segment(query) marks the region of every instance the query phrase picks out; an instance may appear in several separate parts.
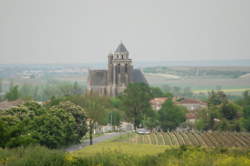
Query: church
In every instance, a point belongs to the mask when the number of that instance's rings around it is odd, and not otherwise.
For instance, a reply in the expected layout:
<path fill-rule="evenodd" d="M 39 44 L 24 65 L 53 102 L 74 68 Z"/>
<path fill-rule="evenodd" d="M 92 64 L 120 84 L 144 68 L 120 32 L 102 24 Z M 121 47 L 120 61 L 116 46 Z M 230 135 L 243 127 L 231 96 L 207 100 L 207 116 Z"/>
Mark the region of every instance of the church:
<path fill-rule="evenodd" d="M 137 69 L 134 69 L 132 63 L 132 59 L 129 59 L 129 53 L 123 43 L 120 43 L 115 52 L 108 55 L 108 69 L 106 70 L 89 70 L 88 79 L 88 91 L 103 96 L 117 96 L 117 95 L 125 90 L 129 83 L 143 83 L 147 84 L 147 82 L 141 70 Z"/>

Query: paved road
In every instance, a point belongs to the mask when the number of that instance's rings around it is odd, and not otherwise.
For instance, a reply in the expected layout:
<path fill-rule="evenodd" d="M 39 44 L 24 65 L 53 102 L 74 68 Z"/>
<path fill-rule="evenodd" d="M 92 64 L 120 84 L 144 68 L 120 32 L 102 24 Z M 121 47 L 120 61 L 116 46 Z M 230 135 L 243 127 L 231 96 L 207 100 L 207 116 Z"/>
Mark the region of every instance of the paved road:
<path fill-rule="evenodd" d="M 114 132 L 112 133 L 105 133 L 104 135 L 97 137 L 93 138 L 93 144 L 94 144 L 105 141 L 112 138 L 113 137 L 125 134 L 128 132 Z M 70 152 L 72 152 L 83 148 L 84 147 L 89 146 L 89 139 L 85 140 L 84 141 L 84 142 L 80 144 L 74 145 L 71 146 L 65 149 L 65 151 Z"/>

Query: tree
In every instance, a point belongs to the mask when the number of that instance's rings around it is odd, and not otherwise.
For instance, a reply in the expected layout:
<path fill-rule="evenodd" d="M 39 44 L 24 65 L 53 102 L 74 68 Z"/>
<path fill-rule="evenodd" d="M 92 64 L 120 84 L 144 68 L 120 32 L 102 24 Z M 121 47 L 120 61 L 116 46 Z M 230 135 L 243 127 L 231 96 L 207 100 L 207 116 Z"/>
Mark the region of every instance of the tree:
<path fill-rule="evenodd" d="M 159 122 L 162 130 L 164 131 L 173 130 L 177 128 L 181 123 L 185 121 L 185 108 L 178 106 L 173 104 L 172 100 L 167 100 L 162 106 L 162 107 L 159 111 Z"/>
<path fill-rule="evenodd" d="M 152 95 L 153 98 L 160 97 L 165 97 L 165 95 L 159 87 L 151 87 Z"/>
<path fill-rule="evenodd" d="M 86 132 L 86 119 L 85 114 L 82 108 L 70 102 L 62 103 L 58 105 L 51 107 L 45 107 L 34 102 L 28 102 L 23 105 L 9 109 L 0 111 L 0 116 L 0 147 L 8 147 L 25 146 L 34 143 L 38 143 L 46 146 L 52 148 L 57 148 L 61 146 L 74 143 L 78 143 L 82 137 Z"/>
<path fill-rule="evenodd" d="M 154 129 L 159 126 L 158 113 L 152 110 L 151 110 L 143 121 L 143 125 L 152 131 Z"/>
<path fill-rule="evenodd" d="M 6 93 L 5 98 L 6 99 L 9 101 L 13 101 L 18 99 L 20 97 L 19 92 L 18 86 L 17 85 L 12 87 L 11 87 L 9 91 L 9 92 Z"/>
<path fill-rule="evenodd" d="M 210 130 L 214 130 L 218 128 L 218 122 L 216 122 L 216 119 L 219 119 L 219 112 L 217 107 L 211 107 L 208 109 L 209 108 L 205 108 L 199 111 L 198 114 L 198 118 L 196 122 L 195 123 L 196 128 L 199 130 L 206 130 L 204 131 Z"/>
<path fill-rule="evenodd" d="M 223 103 L 226 103 L 228 100 L 226 94 L 222 91 L 212 91 L 208 93 L 209 97 L 208 98 L 208 103 L 209 107 L 211 105 L 219 105 Z"/>
<path fill-rule="evenodd" d="M 135 130 L 141 123 L 144 117 L 144 116 L 151 107 L 149 101 L 152 97 L 152 93 L 150 88 L 148 85 L 141 83 L 132 83 L 134 84 L 129 84 L 127 88 L 122 94 L 120 97 L 124 107 L 125 113 L 129 121 L 133 123 L 134 127 Z"/>
<path fill-rule="evenodd" d="M 68 112 L 72 114 L 76 122 L 76 128 L 78 136 L 77 140 L 79 140 L 86 134 L 87 130 L 86 123 L 87 119 L 85 110 L 81 107 L 69 101 L 65 101 L 67 102 L 62 102 L 58 105 L 54 107 L 63 109 Z"/>
<path fill-rule="evenodd" d="M 103 124 L 105 123 L 106 111 L 111 105 L 110 102 L 110 100 L 106 97 L 99 96 L 95 94 L 86 94 L 83 96 L 73 96 L 70 100 L 74 103 L 82 107 L 86 112 L 86 114 L 88 118 L 88 125 L 90 140 L 90 145 L 94 144 L 93 143 L 93 134 L 94 128 L 96 124 Z"/>
<path fill-rule="evenodd" d="M 249 91 L 245 91 L 243 94 L 243 98 L 241 98 L 238 102 L 238 104 L 242 106 L 243 108 L 243 116 L 242 120 L 241 124 L 242 122 L 242 126 L 246 131 L 250 131 L 250 91 L 248 90 Z"/>
<path fill-rule="evenodd" d="M 120 111 L 116 109 L 111 109 L 111 111 L 107 114 L 108 116 L 108 123 L 110 123 L 114 131 L 115 127 L 116 126 L 120 126 L 121 120 L 121 111 Z"/>
<path fill-rule="evenodd" d="M 240 117 L 242 113 L 242 108 L 238 105 L 234 103 L 230 102 L 226 103 L 224 103 L 221 105 L 219 110 L 223 118 L 227 119 L 228 120 L 234 120 L 240 118 Z"/>

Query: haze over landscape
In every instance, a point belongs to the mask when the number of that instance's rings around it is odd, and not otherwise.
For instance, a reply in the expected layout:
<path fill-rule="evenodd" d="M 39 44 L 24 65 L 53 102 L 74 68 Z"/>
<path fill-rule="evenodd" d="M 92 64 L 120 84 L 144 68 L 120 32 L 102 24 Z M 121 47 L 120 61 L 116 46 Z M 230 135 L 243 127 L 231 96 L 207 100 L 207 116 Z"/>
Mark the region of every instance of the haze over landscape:
<path fill-rule="evenodd" d="M 1 59 L 0 64 L 59 63 L 76 63 L 105 62 L 108 53 L 114 51 L 120 41 L 124 42 L 128 49 L 132 58 L 137 62 L 144 61 L 158 61 L 215 60 L 250 59 L 250 9 L 249 11 L 250 1 L 246 0 L 211 0 L 207 1 L 193 0 L 169 1 L 161 0 L 157 1 L 149 0 L 140 0 L 136 1 L 132 0 L 107 0 L 103 1 L 93 0 L 77 0 L 73 1 L 63 0 L 21 0 L 0 0 L 0 55 Z"/>
<path fill-rule="evenodd" d="M 164 166 L 250 166 L 250 0 L 244 0 L 0 0 L 0 166 Z"/>

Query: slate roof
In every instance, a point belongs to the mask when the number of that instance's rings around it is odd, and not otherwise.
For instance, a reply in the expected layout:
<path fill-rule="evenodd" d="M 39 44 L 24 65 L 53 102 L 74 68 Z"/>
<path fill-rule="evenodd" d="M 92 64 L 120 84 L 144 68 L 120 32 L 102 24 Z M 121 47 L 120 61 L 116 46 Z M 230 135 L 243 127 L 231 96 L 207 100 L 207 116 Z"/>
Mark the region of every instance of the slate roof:
<path fill-rule="evenodd" d="M 91 70 L 90 69 L 89 74 L 88 78 L 89 76 L 90 85 L 95 86 L 103 86 L 107 85 L 107 70 Z"/>
<path fill-rule="evenodd" d="M 116 50 L 115 49 L 115 53 L 128 53 L 127 49 L 126 48 L 123 43 L 120 43 Z"/>
<path fill-rule="evenodd" d="M 88 79 L 91 86 L 103 86 L 107 85 L 107 70 L 90 70 L 89 73 Z M 134 69 L 132 73 L 132 79 L 134 83 L 146 83 L 147 85 L 147 82 L 142 72 L 138 69 Z"/>
<path fill-rule="evenodd" d="M 148 84 L 147 81 L 144 76 L 141 70 L 138 69 L 134 69 L 133 72 L 132 78 L 134 83 L 143 83 Z"/>

